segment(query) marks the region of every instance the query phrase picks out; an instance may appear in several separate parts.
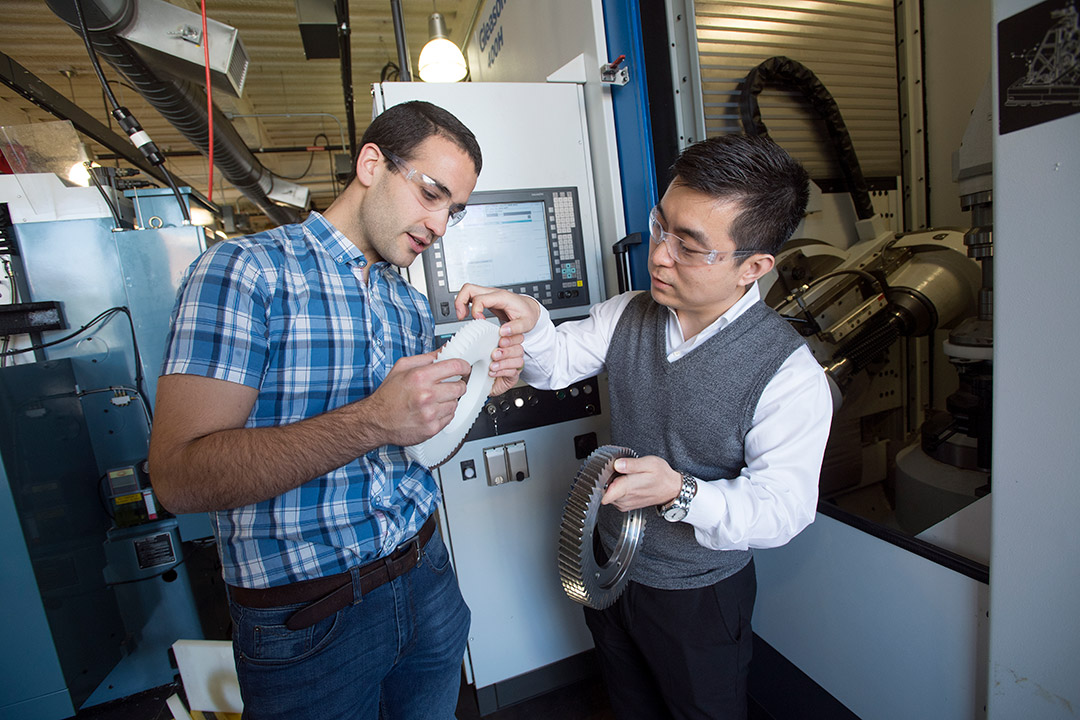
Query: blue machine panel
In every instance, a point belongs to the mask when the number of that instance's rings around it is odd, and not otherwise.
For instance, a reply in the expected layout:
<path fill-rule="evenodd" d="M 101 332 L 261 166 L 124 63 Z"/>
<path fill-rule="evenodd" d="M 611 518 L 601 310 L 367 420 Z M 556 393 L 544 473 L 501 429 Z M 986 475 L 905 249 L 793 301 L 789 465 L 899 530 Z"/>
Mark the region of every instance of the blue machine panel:
<path fill-rule="evenodd" d="M 81 705 L 119 660 L 125 632 L 114 593 L 104 582 L 105 553 L 102 545 L 110 522 L 98 498 L 99 474 L 76 389 L 72 361 L 65 359 L 0 369 L 0 448 L 13 506 L 34 576 L 33 585 L 5 583 L 5 591 L 16 594 L 11 605 L 29 608 L 28 625 L 19 612 L 5 612 L 4 634 L 34 633 L 23 641 L 7 648 L 29 648 L 28 657 L 19 659 L 21 671 L 9 676 L 27 679 L 4 692 L 3 700 L 11 704 L 36 700 L 54 705 L 47 697 L 65 688 L 75 706 Z M 20 717 L 38 717 L 32 703 L 21 705 Z M 34 605 L 44 609 L 48 628 L 35 621 Z M 59 663 L 66 686 L 55 687 L 55 668 Z M 38 663 L 43 675 L 24 665 L 29 658 Z M 4 554 L 18 556 L 10 546 Z"/>
<path fill-rule="evenodd" d="M 123 313 L 116 313 L 75 338 L 43 350 L 46 358 L 71 358 L 76 380 L 84 394 L 83 403 L 99 473 L 146 459 L 149 436 L 147 411 L 152 405 L 176 292 L 185 270 L 205 247 L 204 228 L 193 226 L 114 232 L 109 217 L 49 222 L 23 223 L 14 226 L 30 300 L 61 302 L 69 329 L 41 333 L 45 342 L 54 341 L 91 322 L 101 313 L 115 307 L 126 307 L 130 313 L 132 325 Z M 205 514 L 180 517 L 181 535 L 186 539 L 210 536 L 211 530 Z M 127 400 L 108 389 L 115 387 L 134 387 L 137 357 L 142 370 L 147 409 L 133 394 Z"/>
<path fill-rule="evenodd" d="M 36 363 L 0 368 L 0 454 L 12 502 L 1 489 L 0 511 L 17 517 L 12 541 L 4 544 L 4 580 L 13 608 L 26 608 L 0 623 L 1 636 L 15 639 L 7 647 L 35 649 L 7 678 L 34 677 L 32 682 L 9 684 L 0 697 L 0 720 L 9 717 L 55 720 L 71 716 L 74 710 L 172 681 L 167 649 L 175 639 L 203 637 L 181 542 L 206 537 L 212 532 L 205 513 L 174 518 L 148 515 L 132 528 L 126 517 L 110 518 L 113 493 L 102 493 L 108 471 L 137 467 L 147 456 L 152 405 L 175 294 L 185 270 L 207 245 L 203 227 L 166 225 L 155 229 L 115 231 L 108 216 L 49 220 L 44 199 L 35 209 L 14 215 L 11 258 L 22 301 L 59 303 L 67 328 L 38 332 L 32 341 L 45 345 L 17 359 L 37 358 Z M 133 573 L 128 560 L 141 548 L 165 546 L 157 539 L 166 537 L 172 559 L 162 566 Z M 67 188 L 56 192 L 55 207 L 66 207 Z"/>

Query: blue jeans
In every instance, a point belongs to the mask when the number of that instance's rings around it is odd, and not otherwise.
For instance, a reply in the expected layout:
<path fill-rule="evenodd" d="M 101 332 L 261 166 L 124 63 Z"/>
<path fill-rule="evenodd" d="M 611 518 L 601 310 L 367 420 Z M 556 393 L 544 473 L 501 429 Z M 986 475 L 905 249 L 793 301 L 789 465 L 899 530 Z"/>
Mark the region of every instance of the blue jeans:
<path fill-rule="evenodd" d="M 446 548 L 437 531 L 424 549 L 421 561 L 413 570 L 365 595 L 335 614 L 307 628 L 292 632 L 285 627 L 286 619 L 301 606 L 255 609 L 229 602 L 233 623 L 233 646 L 244 705 L 244 720 L 358 719 L 443 720 L 453 719 L 460 687 L 460 671 L 470 623 L 470 612 L 460 593 Z"/>

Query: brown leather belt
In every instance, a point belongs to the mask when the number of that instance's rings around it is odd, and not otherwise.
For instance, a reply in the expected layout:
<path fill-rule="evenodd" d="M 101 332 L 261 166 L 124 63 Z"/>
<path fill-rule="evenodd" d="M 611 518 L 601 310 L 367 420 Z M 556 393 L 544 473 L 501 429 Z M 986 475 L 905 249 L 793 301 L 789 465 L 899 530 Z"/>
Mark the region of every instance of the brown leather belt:
<path fill-rule="evenodd" d="M 288 618 L 285 626 L 291 630 L 298 630 L 314 624 L 351 604 L 355 596 L 352 570 L 329 576 L 261 589 L 245 588 L 229 585 L 228 590 L 231 599 L 240 605 L 252 608 L 263 609 L 298 604 L 307 604 Z M 435 516 L 431 514 L 415 537 L 401 545 L 391 554 L 360 567 L 358 572 L 360 595 L 365 595 L 411 570 L 418 564 L 424 547 L 431 538 L 436 527 Z"/>

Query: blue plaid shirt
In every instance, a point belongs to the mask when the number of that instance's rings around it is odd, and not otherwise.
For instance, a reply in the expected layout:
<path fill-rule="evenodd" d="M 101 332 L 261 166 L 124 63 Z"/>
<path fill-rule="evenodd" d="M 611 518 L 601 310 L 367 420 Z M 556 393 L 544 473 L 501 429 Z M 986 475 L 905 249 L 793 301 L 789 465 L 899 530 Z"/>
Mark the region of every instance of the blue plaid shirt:
<path fill-rule="evenodd" d="M 366 286 L 361 272 L 367 262 L 360 251 L 323 217 L 314 211 L 305 222 L 214 245 L 191 265 L 178 293 L 162 374 L 183 373 L 215 378 L 258 388 L 259 394 L 244 427 L 254 428 L 288 424 L 326 412 L 369 396 L 382 382 L 397 359 L 433 350 L 433 320 L 426 299 L 385 262 L 372 265 Z M 400 446 L 383 446 L 333 471 L 268 501 L 211 514 L 228 584 L 259 588 L 338 573 L 386 554 L 415 533 L 434 509 L 438 491 L 429 470 L 409 461 Z"/>

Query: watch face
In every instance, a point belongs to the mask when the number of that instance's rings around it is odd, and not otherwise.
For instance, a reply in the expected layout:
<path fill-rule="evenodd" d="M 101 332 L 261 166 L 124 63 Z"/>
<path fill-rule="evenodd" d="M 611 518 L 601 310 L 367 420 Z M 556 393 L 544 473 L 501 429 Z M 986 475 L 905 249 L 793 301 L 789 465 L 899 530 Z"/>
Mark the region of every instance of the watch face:
<path fill-rule="evenodd" d="M 676 506 L 665 510 L 662 514 L 665 520 L 669 522 L 680 522 L 685 518 L 688 512 L 688 508 L 680 506 Z"/>

